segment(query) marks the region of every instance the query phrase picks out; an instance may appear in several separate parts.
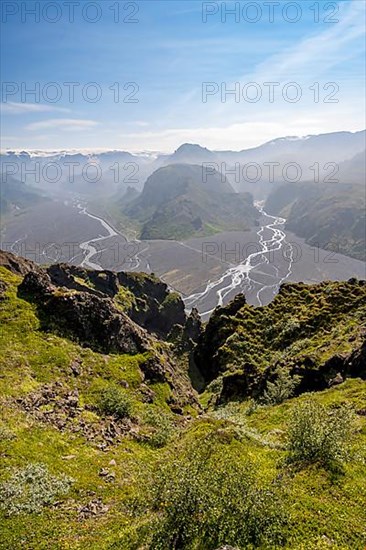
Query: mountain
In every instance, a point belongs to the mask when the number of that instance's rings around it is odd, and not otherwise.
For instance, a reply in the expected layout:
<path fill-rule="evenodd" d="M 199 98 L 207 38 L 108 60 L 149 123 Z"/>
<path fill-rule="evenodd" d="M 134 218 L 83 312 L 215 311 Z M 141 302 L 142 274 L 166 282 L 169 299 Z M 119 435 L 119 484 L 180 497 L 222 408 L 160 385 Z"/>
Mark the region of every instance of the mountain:
<path fill-rule="evenodd" d="M 278 138 L 257 147 L 235 151 L 210 151 L 198 145 L 183 144 L 173 155 L 164 157 L 164 164 L 174 163 L 172 162 L 201 164 L 206 163 L 215 163 L 217 171 L 222 171 L 237 191 L 249 191 L 259 198 L 264 199 L 271 191 L 274 184 L 293 181 L 312 181 L 317 178 L 322 182 L 333 177 L 345 182 L 352 182 L 353 180 L 343 179 L 344 173 L 338 170 L 338 165 L 365 151 L 366 141 L 366 131 L 358 132 L 337 132 L 326 134 L 303 136 L 305 137 L 291 136 Z"/>
<path fill-rule="evenodd" d="M 136 155 L 123 151 L 111 151 L 95 154 L 79 152 L 67 152 L 63 151 L 51 153 L 44 153 L 40 152 L 32 154 L 25 152 L 17 153 L 9 151 L 5 154 L 0 155 L 0 169 L 4 179 L 5 175 L 9 169 L 29 187 L 38 187 L 50 193 L 67 194 L 74 192 L 88 196 L 112 195 L 118 191 L 124 192 L 130 184 L 141 189 L 145 180 L 154 169 L 154 160 L 146 155 Z"/>
<path fill-rule="evenodd" d="M 350 159 L 342 162 L 339 166 L 339 176 L 340 182 L 359 183 L 357 184 L 365 185 L 366 177 L 366 149 L 356 155 Z"/>
<path fill-rule="evenodd" d="M 0 482 L 0 525 L 3 549 L 32 548 L 165 549 L 294 548 L 314 550 L 324 547 L 362 548 L 364 537 L 365 484 L 366 284 L 360 281 L 284 285 L 273 303 L 265 307 L 250 307 L 241 295 L 225 308 L 217 308 L 206 326 L 202 326 L 196 311 L 187 320 L 180 298 L 170 293 L 165 284 L 150 275 L 85 270 L 62 264 L 43 269 L 26 260 L 0 251 L 0 368 L 1 419 L 0 428 L 1 477 Z M 191 383 L 202 386 L 198 395 Z"/>
<path fill-rule="evenodd" d="M 305 184 L 285 184 L 275 189 L 267 199 L 265 207 L 269 213 L 286 217 L 286 229 L 305 239 L 308 244 L 321 247 L 334 252 L 338 252 L 362 260 L 366 260 L 366 221 L 365 204 L 366 200 L 364 187 L 357 184 Z"/>
<path fill-rule="evenodd" d="M 346 165 L 338 171 L 337 166 L 365 152 L 366 146 L 366 131 L 358 132 L 338 132 L 300 137 L 296 136 L 281 137 L 256 147 L 239 151 L 212 151 L 200 145 L 187 143 L 183 144 L 172 154 L 134 154 L 124 151 L 115 150 L 98 153 L 73 152 L 57 151 L 50 153 L 39 151 L 30 153 L 26 151 L 18 152 L 10 151 L 0 156 L 1 171 L 9 163 L 15 164 L 18 179 L 23 170 L 38 170 L 40 175 L 37 183 L 29 171 L 25 183 L 29 185 L 36 185 L 48 191 L 63 193 L 75 192 L 90 196 L 113 195 L 117 192 L 124 192 L 130 185 L 140 191 L 148 177 L 161 167 L 173 164 L 188 164 L 201 165 L 205 163 L 213 163 L 216 170 L 223 173 L 237 192 L 250 192 L 262 200 L 269 194 L 274 183 L 281 183 L 292 180 L 307 181 L 314 181 L 314 176 L 325 182 L 328 178 L 341 176 L 340 181 L 347 183 L 355 181 L 347 178 L 348 169 Z M 51 170 L 48 178 L 45 166 L 49 163 L 56 163 L 61 171 L 61 177 L 55 181 L 55 172 Z M 356 158 L 354 162 L 362 163 L 362 158 Z M 355 168 L 356 178 L 360 174 L 360 170 Z M 287 165 L 296 163 L 296 168 Z M 274 163 L 273 168 L 268 165 Z"/>
<path fill-rule="evenodd" d="M 165 164 L 201 164 L 204 162 L 217 162 L 218 158 L 216 154 L 208 149 L 197 144 L 189 144 L 187 143 L 180 146 L 172 155 L 168 155 L 162 158 Z"/>
<path fill-rule="evenodd" d="M 47 199 L 42 192 L 33 188 L 29 187 L 12 177 L 8 176 L 1 184 L 1 191 L 0 196 L 1 200 L 0 209 L 1 214 L 5 214 L 15 210 L 21 210 L 39 203 Z"/>
<path fill-rule="evenodd" d="M 154 172 L 147 180 L 140 196 L 126 206 L 124 213 L 141 224 L 141 239 L 181 239 L 196 235 L 206 235 L 225 230 L 246 230 L 253 225 L 258 214 L 253 205 L 251 196 L 247 194 L 240 195 L 235 193 L 228 180 L 215 170 L 211 170 L 206 174 L 202 166 L 194 165 L 176 164 L 161 168 Z"/>
<path fill-rule="evenodd" d="M 353 180 L 342 179 L 339 165 L 365 150 L 366 142 L 366 131 L 358 132 L 337 132 L 333 133 L 300 137 L 295 136 L 275 139 L 258 147 L 236 152 L 218 153 L 220 160 L 225 162 L 226 170 L 231 170 L 236 166 L 236 176 L 228 175 L 230 180 L 237 190 L 250 191 L 259 199 L 265 199 L 278 184 L 300 181 L 309 181 L 325 183 L 337 180 L 347 183 Z"/>

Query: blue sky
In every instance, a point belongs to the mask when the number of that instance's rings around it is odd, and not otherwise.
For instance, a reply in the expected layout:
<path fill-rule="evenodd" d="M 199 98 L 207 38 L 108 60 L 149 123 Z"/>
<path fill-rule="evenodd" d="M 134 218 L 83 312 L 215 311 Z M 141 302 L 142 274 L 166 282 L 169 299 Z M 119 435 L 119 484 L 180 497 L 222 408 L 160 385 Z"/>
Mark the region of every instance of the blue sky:
<path fill-rule="evenodd" d="M 69 7 L 61 0 L 39 3 L 40 22 L 23 8 L 35 9 L 37 2 L 2 2 L 2 149 L 110 149 L 172 151 L 184 142 L 194 142 L 213 149 L 244 149 L 280 136 L 303 135 L 343 130 L 357 131 L 364 128 L 364 90 L 365 4 L 363 0 L 346 0 L 335 2 L 298 1 L 299 10 L 282 1 L 273 6 L 273 22 L 269 20 L 269 8 L 265 2 L 257 2 L 258 9 L 254 12 L 253 2 L 202 2 L 198 0 L 117 2 L 106 0 L 95 2 L 80 0 L 74 6 L 74 22 L 69 22 Z M 70 102 L 68 81 L 76 83 L 74 101 Z M 97 102 L 86 101 L 86 93 L 92 99 L 96 92 L 102 95 Z M 26 95 L 25 91 L 35 87 L 39 82 L 39 93 Z M 42 14 L 44 4 L 58 4 L 58 9 L 50 7 Z M 236 89 L 237 96 L 225 94 L 225 88 Z M 270 83 L 274 83 L 273 101 L 269 101 Z M 213 91 L 202 101 L 202 88 Z M 112 8 L 119 4 L 119 22 Z M 114 100 L 117 86 L 120 92 L 119 102 Z M 56 102 L 51 102 L 54 92 L 60 96 Z M 236 16 L 225 13 L 236 8 Z M 135 102 L 123 102 L 129 95 Z M 58 87 L 46 86 L 53 81 Z M 291 103 L 297 93 L 299 100 Z"/>

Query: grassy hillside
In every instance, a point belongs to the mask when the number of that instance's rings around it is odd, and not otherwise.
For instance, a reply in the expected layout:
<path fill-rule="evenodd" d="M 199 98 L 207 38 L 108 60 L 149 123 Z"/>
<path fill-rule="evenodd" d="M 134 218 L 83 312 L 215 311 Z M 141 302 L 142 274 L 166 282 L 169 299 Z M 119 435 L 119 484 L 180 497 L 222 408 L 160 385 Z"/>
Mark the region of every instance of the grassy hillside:
<path fill-rule="evenodd" d="M 266 203 L 266 208 L 269 213 L 280 215 L 287 219 L 286 228 L 299 236 L 304 238 L 308 244 L 321 247 L 334 252 L 345 254 L 360 260 L 366 260 L 366 221 L 365 208 L 366 200 L 364 186 L 356 184 L 317 184 L 304 183 L 300 184 L 286 184 L 279 187 L 272 192 Z"/>
<path fill-rule="evenodd" d="M 341 376 L 366 376 L 365 344 L 366 326 L 366 281 L 351 280 L 347 282 L 326 282 L 315 285 L 297 284 L 285 284 L 272 302 L 265 307 L 255 308 L 246 304 L 245 297 L 241 294 L 229 305 L 215 310 L 195 351 L 196 364 L 207 382 L 223 377 L 225 397 L 259 395 L 263 392 L 268 380 L 276 380 L 280 368 L 286 369 L 291 375 L 299 377 L 298 392 L 324 389 L 339 372 Z"/>
<path fill-rule="evenodd" d="M 178 411 L 172 402 L 175 380 L 152 381 L 146 370 L 146 354 L 99 353 L 76 341 L 71 333 L 67 338 L 52 324 L 48 328 L 36 302 L 17 290 L 24 277 L 0 267 L 0 305 L 1 327 L 0 390 L 2 415 L 0 426 L 1 471 L 0 476 L 0 547 L 7 550 L 34 549 L 161 549 L 214 550 L 225 544 L 244 549 L 252 548 L 319 549 L 327 548 L 361 550 L 365 544 L 365 504 L 366 419 L 365 381 L 356 378 L 312 395 L 310 410 L 325 411 L 330 419 L 346 406 L 352 415 L 349 435 L 337 443 L 335 464 L 317 456 L 308 462 L 291 462 L 290 434 L 300 410 L 309 411 L 308 395 L 286 400 L 280 405 L 265 404 L 245 398 L 239 402 L 217 406 L 213 403 L 201 412 L 197 405 L 186 405 Z M 318 341 L 314 338 L 310 345 L 323 347 L 329 342 L 327 353 L 342 349 L 347 352 L 358 343 L 356 325 L 361 322 L 363 286 L 345 286 L 350 304 L 342 324 L 340 310 L 344 308 L 342 284 L 336 292 L 336 283 L 311 290 L 311 296 L 300 286 L 296 295 L 282 295 L 282 313 L 285 300 L 290 315 L 298 315 L 304 322 L 303 330 L 314 320 L 315 304 L 325 317 Z M 258 342 L 275 318 L 279 324 L 281 307 L 278 303 L 271 318 L 266 308 L 241 308 L 242 314 L 226 310 L 225 319 L 233 327 L 239 318 L 247 335 L 256 318 Z M 186 361 L 172 346 L 154 339 L 150 341 L 152 355 L 161 347 L 175 359 L 176 377 L 182 376 Z M 60 287 L 56 292 L 58 299 L 68 301 L 80 291 Z M 335 324 L 323 300 L 336 303 L 340 321 Z M 207 390 L 201 397 L 203 406 L 209 397 Z M 349 336 L 343 347 L 340 342 Z"/>

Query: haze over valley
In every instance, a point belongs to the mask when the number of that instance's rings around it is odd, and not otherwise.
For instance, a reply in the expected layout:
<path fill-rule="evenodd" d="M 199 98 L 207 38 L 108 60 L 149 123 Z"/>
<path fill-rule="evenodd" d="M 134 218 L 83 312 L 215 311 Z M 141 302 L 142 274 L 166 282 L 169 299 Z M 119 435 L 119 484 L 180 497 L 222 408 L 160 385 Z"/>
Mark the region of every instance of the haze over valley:
<path fill-rule="evenodd" d="M 125 0 L 67 1 L 4 0 L 0 2 L 0 60 L 1 66 L 0 139 L 0 549 L 9 550 L 366 550 L 366 236 L 365 1 L 358 0 L 274 1 Z"/>
<path fill-rule="evenodd" d="M 250 304 L 261 305 L 270 302 L 284 281 L 314 282 L 365 277 L 365 229 L 364 158 L 365 132 L 341 133 L 301 138 L 280 138 L 253 150 L 213 152 L 198 145 L 183 144 L 171 155 L 139 156 L 117 151 L 91 155 L 79 154 L 4 153 L 1 158 L 2 176 L 7 182 L 3 189 L 3 212 L 2 247 L 43 264 L 66 262 L 90 268 L 154 273 L 182 295 L 188 310 L 196 306 L 206 319 L 216 306 L 228 303 L 238 292 L 244 292 Z M 52 171 L 59 167 L 61 176 L 55 184 Z M 115 178 L 117 166 L 121 181 Z M 71 179 L 70 162 L 74 167 Z"/>

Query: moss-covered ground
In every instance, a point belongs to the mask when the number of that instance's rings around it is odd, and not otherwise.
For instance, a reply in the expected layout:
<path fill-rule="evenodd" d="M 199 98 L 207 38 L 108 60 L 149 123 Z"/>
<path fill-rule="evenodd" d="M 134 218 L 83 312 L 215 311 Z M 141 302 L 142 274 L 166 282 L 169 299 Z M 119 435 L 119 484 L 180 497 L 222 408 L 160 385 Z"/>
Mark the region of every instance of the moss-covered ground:
<path fill-rule="evenodd" d="M 154 397 L 147 402 L 141 389 L 141 374 L 139 366 L 144 356 L 103 355 L 41 330 L 34 306 L 16 296 L 20 278 L 1 268 L 0 277 L 8 286 L 0 302 L 1 328 L 0 388 L 1 400 L 0 445 L 1 474 L 0 482 L 8 479 L 13 471 L 30 463 L 43 463 L 55 475 L 66 474 L 75 480 L 70 491 L 40 514 L 14 515 L 0 514 L 0 548 L 8 550 L 27 549 L 80 549 L 100 550 L 149 548 L 149 527 L 156 512 L 149 507 L 147 495 L 149 485 L 161 463 L 168 464 L 184 454 L 190 445 L 213 432 L 221 434 L 220 446 L 228 449 L 227 456 L 243 457 L 255 466 L 263 479 L 281 478 L 285 487 L 283 504 L 287 518 L 284 548 L 289 550 L 336 549 L 364 550 L 366 543 L 366 415 L 366 383 L 359 379 L 349 380 L 339 386 L 314 394 L 314 399 L 327 406 L 347 404 L 356 411 L 356 422 L 349 460 L 344 462 L 342 472 L 332 473 L 316 464 L 292 471 L 284 466 L 287 425 L 294 405 L 308 396 L 304 395 L 275 406 L 253 406 L 251 401 L 227 405 L 215 410 L 208 410 L 197 418 L 183 418 L 171 413 L 168 406 L 170 387 L 163 383 L 150 385 Z M 59 381 L 64 391 L 77 391 L 82 416 L 85 423 L 98 424 L 104 421 L 93 407 L 100 388 L 112 385 L 124 388 L 132 403 L 131 431 L 105 448 L 82 432 L 75 431 L 68 425 L 62 429 L 36 416 L 22 404 L 29 396 Z M 150 438 L 153 415 L 166 431 L 170 425 L 169 437 L 154 446 Z M 98 498 L 106 508 L 102 512 L 83 516 L 79 510 Z M 77 377 L 70 367 L 75 361 L 81 367 Z M 112 478 L 100 475 L 102 468 L 114 473 Z M 199 543 L 196 550 L 210 550 Z M 332 346 L 337 345 L 335 334 Z M 304 307 L 299 299 L 297 307 Z"/>

